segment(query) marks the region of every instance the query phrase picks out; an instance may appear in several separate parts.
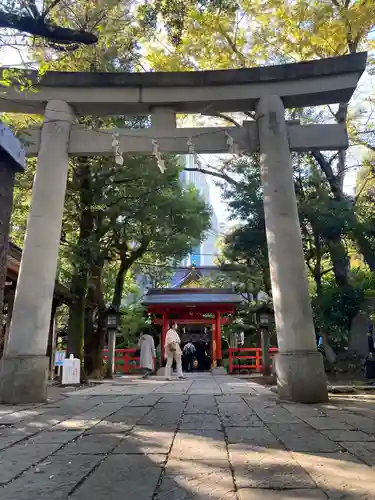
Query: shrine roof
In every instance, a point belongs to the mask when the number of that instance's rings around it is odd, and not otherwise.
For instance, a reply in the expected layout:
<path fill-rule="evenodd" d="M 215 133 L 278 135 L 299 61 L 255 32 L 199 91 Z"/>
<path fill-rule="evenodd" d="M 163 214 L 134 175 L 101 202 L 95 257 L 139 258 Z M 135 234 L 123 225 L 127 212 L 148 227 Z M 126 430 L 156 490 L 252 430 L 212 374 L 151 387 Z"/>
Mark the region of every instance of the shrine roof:
<path fill-rule="evenodd" d="M 152 289 L 148 291 L 143 301 L 145 305 L 183 304 L 229 304 L 238 305 L 242 303 L 243 301 L 242 297 L 238 294 L 229 289 L 220 289 L 191 288 L 187 289 Z"/>
<path fill-rule="evenodd" d="M 24 76 L 32 81 L 33 87 L 31 91 L 20 91 L 11 87 L 3 88 L 0 111 L 32 113 L 40 114 L 44 112 L 46 102 L 55 99 L 68 102 L 79 115 L 91 114 L 96 116 L 112 114 L 148 114 L 156 107 L 169 107 L 177 112 L 196 113 L 208 113 L 250 110 L 254 109 L 259 98 L 275 94 L 281 97 L 286 108 L 324 105 L 349 101 L 366 66 L 367 53 L 358 53 L 349 55 L 289 64 L 237 69 L 205 71 L 126 73 L 118 72 L 97 73 L 87 72 L 48 72 L 41 76 L 36 71 L 25 71 Z"/>
<path fill-rule="evenodd" d="M 21 248 L 10 241 L 8 243 L 8 247 L 6 267 L 6 278 L 16 283 L 17 282 L 22 254 L 22 248 Z M 71 294 L 68 288 L 63 285 L 57 281 L 55 281 L 54 296 L 56 298 L 61 298 L 66 302 L 71 299 Z"/>
<path fill-rule="evenodd" d="M 194 266 L 186 267 L 182 266 L 177 268 L 172 278 L 171 283 L 171 288 L 175 289 L 179 288 L 183 288 L 183 284 L 190 278 L 198 280 L 202 277 L 213 277 L 224 271 L 217 266 Z"/>

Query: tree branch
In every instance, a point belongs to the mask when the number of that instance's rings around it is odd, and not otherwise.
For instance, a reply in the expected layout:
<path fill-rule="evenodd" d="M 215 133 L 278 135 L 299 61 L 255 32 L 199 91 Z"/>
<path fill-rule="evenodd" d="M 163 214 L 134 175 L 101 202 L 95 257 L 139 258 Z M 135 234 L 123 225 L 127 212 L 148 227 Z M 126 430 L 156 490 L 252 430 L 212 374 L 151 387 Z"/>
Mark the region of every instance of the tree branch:
<path fill-rule="evenodd" d="M 218 178 L 224 180 L 230 184 L 235 185 L 233 186 L 238 186 L 239 184 L 237 181 L 227 174 L 223 172 L 217 172 L 206 169 L 201 167 L 191 168 L 185 167 L 184 170 L 187 171 L 195 171 Z"/>
<path fill-rule="evenodd" d="M 342 197 L 342 191 L 335 175 L 331 166 L 327 160 L 326 160 L 321 152 L 316 150 L 311 152 L 312 155 L 322 170 L 330 186 L 331 190 L 333 194 L 336 198 L 341 199 Z"/>
<path fill-rule="evenodd" d="M 209 113 L 201 113 L 205 116 L 217 117 L 222 119 L 228 122 L 233 124 L 235 127 L 240 128 L 241 128 L 241 124 L 240 124 L 234 119 L 222 113 L 213 113 L 215 114 Z"/>
<path fill-rule="evenodd" d="M 67 44 L 80 43 L 86 45 L 94 44 L 98 41 L 98 37 L 94 34 L 83 30 L 76 30 L 57 26 L 46 21 L 42 18 L 36 19 L 30 16 L 24 16 L 0 11 L 0 28 L 4 28 L 13 29 L 33 35 L 42 37 L 49 41 L 62 44 Z"/>

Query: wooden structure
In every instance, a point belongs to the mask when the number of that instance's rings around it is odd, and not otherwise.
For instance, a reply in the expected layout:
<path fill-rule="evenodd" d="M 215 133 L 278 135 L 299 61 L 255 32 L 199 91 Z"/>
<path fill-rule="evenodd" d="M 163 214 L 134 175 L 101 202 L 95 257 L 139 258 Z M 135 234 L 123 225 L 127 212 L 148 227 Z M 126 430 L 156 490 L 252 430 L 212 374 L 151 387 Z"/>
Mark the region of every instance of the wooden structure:
<path fill-rule="evenodd" d="M 114 371 L 117 373 L 129 374 L 135 369 L 140 368 L 140 357 L 136 355 L 137 348 L 130 348 L 128 349 L 115 349 L 114 365 Z M 104 349 L 104 355 L 103 357 L 104 361 L 108 361 L 108 349 Z"/>
<path fill-rule="evenodd" d="M 249 348 L 231 348 L 228 350 L 229 360 L 229 373 L 231 374 L 236 372 L 236 370 L 239 374 L 242 370 L 246 370 L 258 372 L 263 372 L 263 361 L 262 348 Z M 269 359 L 271 362 L 273 358 L 278 351 L 278 348 L 270 348 L 268 352 Z M 246 364 L 242 362 L 246 360 Z"/>
<path fill-rule="evenodd" d="M 231 290 L 225 289 L 185 288 L 178 288 L 176 289 L 153 289 L 149 290 L 144 299 L 145 304 L 154 324 L 162 325 L 161 351 L 164 358 L 165 337 L 170 324 L 175 322 L 179 325 L 200 325 L 208 327 L 211 331 L 211 367 L 222 366 L 222 347 L 221 326 L 230 323 L 233 314 L 242 301 L 242 298 Z"/>

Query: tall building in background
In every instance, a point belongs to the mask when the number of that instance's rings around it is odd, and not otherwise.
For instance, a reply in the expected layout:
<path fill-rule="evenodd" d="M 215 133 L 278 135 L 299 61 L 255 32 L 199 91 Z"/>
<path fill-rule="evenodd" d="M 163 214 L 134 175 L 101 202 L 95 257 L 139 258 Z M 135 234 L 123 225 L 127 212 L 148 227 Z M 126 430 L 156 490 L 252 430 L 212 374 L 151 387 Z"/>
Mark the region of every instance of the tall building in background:
<path fill-rule="evenodd" d="M 200 245 L 193 249 L 190 255 L 181 262 L 181 267 L 177 268 L 172 276 L 170 285 L 172 288 L 180 286 L 181 282 L 185 280 L 187 275 L 187 270 L 183 268 L 190 268 L 193 266 L 199 269 L 199 276 L 212 276 L 212 267 L 217 265 L 216 259 L 218 254 L 218 244 L 220 236 L 226 231 L 226 223 L 219 223 L 210 199 L 210 185 L 205 174 L 195 171 L 187 171 L 183 170 L 180 175 L 180 180 L 183 186 L 194 185 L 199 191 L 206 203 L 210 205 L 212 210 L 211 221 L 211 226 L 207 233 L 205 240 Z M 138 274 L 135 279 L 140 291 L 142 297 L 152 286 L 150 280 L 146 275 Z M 193 155 L 180 156 L 184 166 L 188 168 L 194 168 L 194 159 Z M 127 300 L 123 302 L 123 305 L 128 305 L 138 300 L 138 294 L 128 295 Z"/>
<path fill-rule="evenodd" d="M 193 249 L 191 254 L 182 262 L 182 266 L 188 267 L 191 266 L 212 266 L 216 264 L 217 249 L 217 245 L 220 234 L 219 225 L 217 217 L 210 201 L 210 185 L 207 180 L 207 176 L 197 171 L 187 171 L 183 170 L 181 174 L 180 178 L 183 185 L 187 186 L 190 184 L 194 185 L 199 191 L 205 202 L 211 206 L 212 211 L 211 222 L 211 226 L 207 233 L 206 239 L 197 247 Z M 183 157 L 184 165 L 188 168 L 194 168 L 194 155 L 187 155 Z"/>

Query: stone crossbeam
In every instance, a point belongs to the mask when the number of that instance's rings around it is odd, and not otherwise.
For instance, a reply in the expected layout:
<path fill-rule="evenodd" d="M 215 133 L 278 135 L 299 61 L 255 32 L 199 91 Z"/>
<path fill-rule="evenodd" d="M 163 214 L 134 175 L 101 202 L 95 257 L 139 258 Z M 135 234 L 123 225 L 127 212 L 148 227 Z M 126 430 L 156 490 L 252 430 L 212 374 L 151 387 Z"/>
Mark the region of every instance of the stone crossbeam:
<path fill-rule="evenodd" d="M 90 73 L 48 72 L 41 77 L 35 72 L 25 72 L 25 77 L 29 79 L 33 90 L 20 92 L 13 86 L 1 89 L 0 112 L 20 112 L 30 114 L 43 114 L 47 101 L 60 100 L 69 104 L 77 116 L 90 115 L 95 116 L 118 115 L 148 115 L 155 106 L 172 108 L 178 113 L 205 113 L 247 111 L 254 109 L 259 99 L 275 95 L 279 95 L 285 108 L 316 106 L 349 101 L 365 68 L 366 62 L 366 52 L 344 56 L 297 63 L 263 67 L 216 71 L 128 73 Z"/>
<path fill-rule="evenodd" d="M 69 144 L 69 154 L 80 156 L 113 156 L 112 138 L 115 131 L 119 133 L 118 139 L 121 151 L 125 153 L 141 153 L 148 154 L 152 153 L 152 140 L 156 138 L 161 153 L 189 153 L 188 139 L 191 139 L 197 153 L 210 154 L 228 153 L 228 133 L 238 145 L 240 151 L 252 152 L 259 152 L 259 143 L 256 122 L 245 122 L 244 127 L 240 128 L 233 127 L 223 128 L 176 128 L 164 134 L 154 129 L 130 130 L 85 130 L 81 128 L 73 127 L 71 132 Z M 327 151 L 346 149 L 348 145 L 348 138 L 344 126 L 339 124 L 332 124 L 302 125 L 290 123 L 287 127 L 290 149 L 297 152 L 304 152 L 316 149 Z M 41 129 L 30 129 L 23 137 L 27 156 L 36 156 L 40 147 Z"/>

